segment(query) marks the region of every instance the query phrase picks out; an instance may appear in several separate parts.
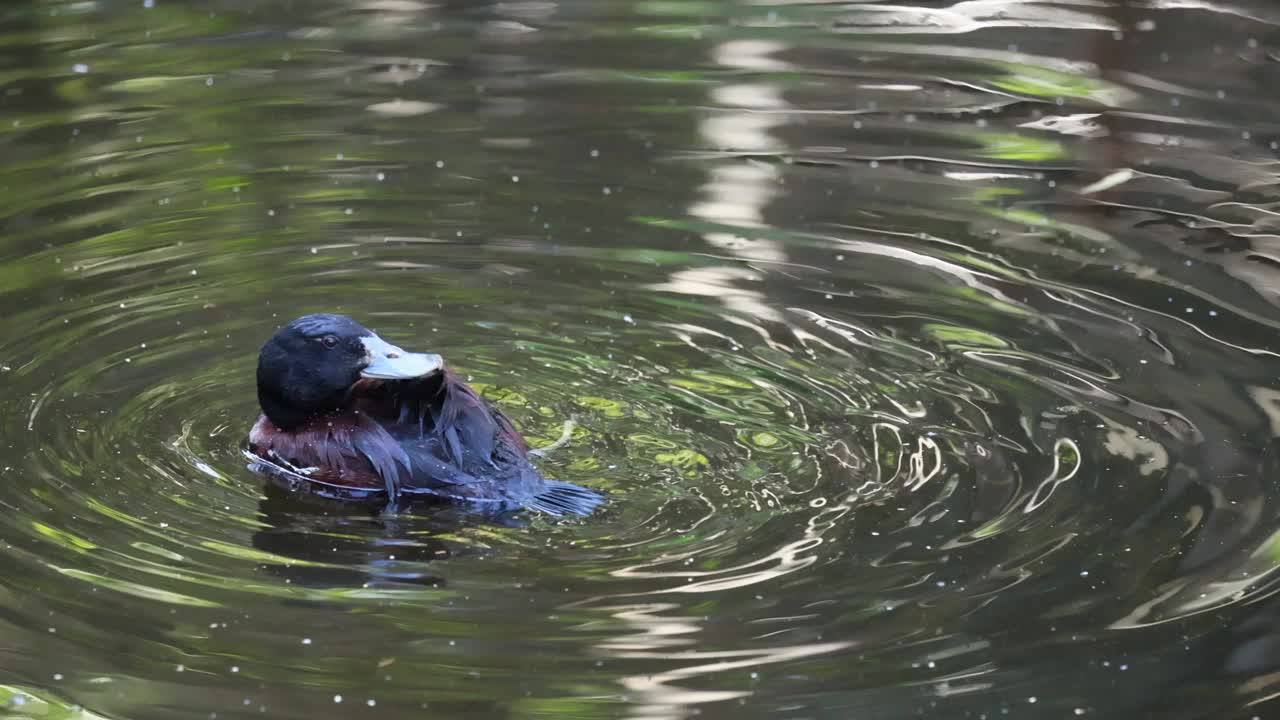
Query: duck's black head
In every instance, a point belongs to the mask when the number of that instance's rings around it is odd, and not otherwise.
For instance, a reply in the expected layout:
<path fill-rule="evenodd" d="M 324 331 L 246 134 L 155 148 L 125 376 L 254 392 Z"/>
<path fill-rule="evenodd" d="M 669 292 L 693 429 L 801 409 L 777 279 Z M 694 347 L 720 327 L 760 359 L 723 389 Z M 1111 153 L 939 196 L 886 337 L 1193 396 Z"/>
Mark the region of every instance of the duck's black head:
<path fill-rule="evenodd" d="M 347 406 L 349 391 L 362 379 L 385 380 L 406 380 L 426 377 L 442 370 L 443 362 L 439 355 L 410 353 L 386 342 L 371 331 L 350 318 L 341 315 L 319 314 L 301 317 L 280 329 L 261 349 L 257 372 L 258 396 L 261 408 L 274 425 L 283 430 L 295 429 L 310 419 L 343 410 Z"/>

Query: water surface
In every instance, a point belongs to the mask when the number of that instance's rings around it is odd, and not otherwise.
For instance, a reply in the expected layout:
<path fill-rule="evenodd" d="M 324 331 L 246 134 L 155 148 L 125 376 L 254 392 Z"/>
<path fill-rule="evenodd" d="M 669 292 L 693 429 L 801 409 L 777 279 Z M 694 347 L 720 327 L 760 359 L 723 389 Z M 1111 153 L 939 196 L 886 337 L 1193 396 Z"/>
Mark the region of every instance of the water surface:
<path fill-rule="evenodd" d="M 1277 159 L 1280 13 L 1269 1 L 885 3 L 319 0 L 8 2 L 0 12 L 0 544 L 0 711 L 12 717 L 170 719 L 409 717 L 556 718 L 1264 718 L 1280 712 L 1278 460 L 1280 341 Z M 367 508 L 291 496 L 247 471 L 239 448 L 257 412 L 252 375 L 258 346 L 284 321 L 319 310 L 348 313 L 403 347 L 441 353 L 542 446 L 576 417 L 574 441 L 539 463 L 548 474 L 606 492 L 607 507 L 582 521 L 519 515 L 494 521 L 439 507 L 386 518 Z"/>

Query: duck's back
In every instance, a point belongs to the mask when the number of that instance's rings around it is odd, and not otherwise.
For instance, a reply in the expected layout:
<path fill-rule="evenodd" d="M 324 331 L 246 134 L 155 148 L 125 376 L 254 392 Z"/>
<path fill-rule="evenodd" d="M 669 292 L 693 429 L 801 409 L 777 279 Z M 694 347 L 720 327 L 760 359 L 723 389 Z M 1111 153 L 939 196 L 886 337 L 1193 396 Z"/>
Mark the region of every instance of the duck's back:
<path fill-rule="evenodd" d="M 407 492 L 422 491 L 469 500 L 514 501 L 521 505 L 520 500 L 537 494 L 545 483 L 540 474 L 524 456 L 509 451 L 498 438 L 481 438 L 478 445 L 467 445 L 457 430 L 447 428 L 441 433 L 421 432 L 415 427 L 396 424 L 386 428 L 398 444 L 408 462 L 407 472 L 402 474 L 402 487 Z"/>
<path fill-rule="evenodd" d="M 374 389 L 360 408 L 386 430 L 402 451 L 401 491 L 409 494 L 422 493 L 472 502 L 530 507 L 554 514 L 586 514 L 603 500 L 599 495 L 585 488 L 544 478 L 528 459 L 526 445 L 510 420 L 448 371 L 430 380 L 386 385 Z"/>

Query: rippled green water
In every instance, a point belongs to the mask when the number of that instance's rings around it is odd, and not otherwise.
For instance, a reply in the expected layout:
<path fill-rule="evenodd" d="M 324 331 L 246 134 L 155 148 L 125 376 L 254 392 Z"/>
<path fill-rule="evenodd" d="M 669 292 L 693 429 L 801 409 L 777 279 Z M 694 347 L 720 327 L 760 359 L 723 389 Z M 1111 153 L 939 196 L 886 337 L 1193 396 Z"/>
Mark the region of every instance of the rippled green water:
<path fill-rule="evenodd" d="M 1269 1 L 880 3 L 321 0 L 7 2 L 0 13 L 0 716 L 47 718 L 993 718 L 1280 718 L 1279 463 L 1280 414 L 1278 181 L 1280 13 Z M 366 509 L 288 495 L 248 471 L 239 448 L 257 413 L 252 374 L 258 346 L 281 322 L 317 310 L 349 313 L 403 347 L 441 353 L 543 446 L 576 416 L 575 440 L 540 463 L 548 474 L 607 492 L 606 509 L 581 521 L 518 516 L 499 523 L 444 509 L 384 518 Z"/>

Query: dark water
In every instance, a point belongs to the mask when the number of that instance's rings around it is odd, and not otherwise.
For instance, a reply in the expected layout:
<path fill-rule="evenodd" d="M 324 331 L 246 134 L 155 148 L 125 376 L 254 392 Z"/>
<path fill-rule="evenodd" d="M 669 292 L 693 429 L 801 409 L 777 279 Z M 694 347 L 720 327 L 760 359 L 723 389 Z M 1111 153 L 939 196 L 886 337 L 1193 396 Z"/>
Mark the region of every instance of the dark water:
<path fill-rule="evenodd" d="M 1280 8 L 1264 0 L 893 3 L 319 0 L 6 2 L 0 23 L 0 706 L 13 718 L 416 718 L 1280 718 L 1280 491 L 1275 437 L 1280 430 Z M 437 509 L 397 517 L 286 495 L 247 471 L 239 447 L 256 414 L 252 374 L 258 345 L 283 321 L 314 310 L 348 312 L 404 347 L 442 353 L 543 446 L 576 416 L 574 441 L 540 463 L 549 474 L 609 493 L 606 510 L 580 522 L 527 517 L 500 524 Z"/>

